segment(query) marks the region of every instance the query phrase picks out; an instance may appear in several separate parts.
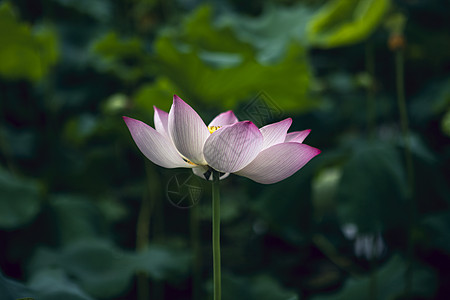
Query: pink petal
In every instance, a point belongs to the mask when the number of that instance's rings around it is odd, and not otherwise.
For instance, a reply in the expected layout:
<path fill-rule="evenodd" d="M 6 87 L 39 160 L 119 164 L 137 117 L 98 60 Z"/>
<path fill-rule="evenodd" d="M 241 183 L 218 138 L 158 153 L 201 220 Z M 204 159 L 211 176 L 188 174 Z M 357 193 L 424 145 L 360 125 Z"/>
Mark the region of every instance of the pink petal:
<path fill-rule="evenodd" d="M 283 143 L 285 140 L 286 135 L 288 130 L 292 123 L 292 118 L 288 118 L 279 122 L 267 125 L 261 128 L 260 129 L 261 132 L 264 138 L 263 150 L 264 149 L 265 149 L 276 144 Z"/>
<path fill-rule="evenodd" d="M 192 162 L 198 164 L 206 164 L 203 154 L 203 147 L 206 140 L 210 135 L 209 131 L 200 116 L 186 103 L 182 99 L 175 95 L 173 96 L 173 104 L 169 113 L 169 129 L 170 135 L 174 144 L 180 153 Z"/>
<path fill-rule="evenodd" d="M 230 125 L 238 122 L 238 120 L 234 113 L 230 110 L 229 111 L 222 113 L 217 116 L 212 120 L 208 126 L 221 126 Z"/>
<path fill-rule="evenodd" d="M 160 109 L 155 106 L 153 106 L 154 110 L 154 122 L 156 131 L 164 135 L 169 138 L 170 137 L 168 127 L 168 113 Z"/>
<path fill-rule="evenodd" d="M 307 136 L 308 136 L 311 131 L 311 129 L 307 129 L 307 130 L 300 131 L 288 133 L 284 142 L 293 142 L 302 143 Z"/>
<path fill-rule="evenodd" d="M 194 166 L 184 161 L 170 140 L 154 129 L 141 121 L 127 117 L 123 117 L 124 120 L 131 134 L 133 139 L 140 150 L 149 160 L 158 165 L 167 168 L 185 167 L 190 168 Z"/>
<path fill-rule="evenodd" d="M 249 164 L 244 168 L 235 174 L 247 177 L 259 183 L 266 184 L 276 183 L 294 174 L 315 156 L 321 152 L 320 150 L 304 144 L 288 142 L 290 143 L 285 143 L 277 144 L 260 152 L 258 156 Z"/>
<path fill-rule="evenodd" d="M 241 169 L 253 160 L 257 156 L 261 149 L 263 144 L 263 136 L 255 125 L 249 121 L 244 121 L 223 127 L 214 132 L 206 141 L 204 147 L 204 156 L 209 165 L 216 170 L 226 173 L 231 173 Z"/>

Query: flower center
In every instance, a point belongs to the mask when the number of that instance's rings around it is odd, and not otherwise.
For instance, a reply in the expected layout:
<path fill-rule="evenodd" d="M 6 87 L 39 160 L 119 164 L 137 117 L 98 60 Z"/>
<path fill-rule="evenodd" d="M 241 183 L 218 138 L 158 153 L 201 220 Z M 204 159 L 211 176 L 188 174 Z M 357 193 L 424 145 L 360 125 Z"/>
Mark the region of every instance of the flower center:
<path fill-rule="evenodd" d="M 211 134 L 223 126 L 208 126 L 208 129 Z"/>
<path fill-rule="evenodd" d="M 196 166 L 197 166 L 197 164 L 192 162 L 189 160 L 185 158 L 182 158 L 183 160 L 189 164 Z"/>

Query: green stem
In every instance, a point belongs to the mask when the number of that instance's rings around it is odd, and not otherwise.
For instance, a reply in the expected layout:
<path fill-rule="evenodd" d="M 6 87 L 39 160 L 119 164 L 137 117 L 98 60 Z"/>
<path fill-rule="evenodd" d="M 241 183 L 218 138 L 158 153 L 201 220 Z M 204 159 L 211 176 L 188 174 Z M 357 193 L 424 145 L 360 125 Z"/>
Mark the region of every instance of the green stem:
<path fill-rule="evenodd" d="M 213 248 L 213 268 L 214 276 L 213 274 L 214 288 L 214 300 L 221 300 L 221 282 L 220 249 L 220 202 L 219 179 L 220 174 L 216 171 L 213 171 L 212 204 L 212 220 L 213 226 L 212 230 Z"/>
<path fill-rule="evenodd" d="M 402 131 L 404 143 L 404 152 L 406 164 L 407 180 L 407 200 L 409 204 L 408 208 L 409 228 L 407 250 L 407 260 L 408 262 L 405 277 L 406 284 L 405 285 L 405 292 L 407 296 L 411 295 L 413 272 L 412 268 L 413 256 L 413 251 L 412 230 L 415 220 L 415 206 L 413 194 L 414 180 L 414 173 L 410 140 L 409 126 L 404 89 L 404 58 L 402 50 L 396 50 L 396 75 L 397 97 Z"/>
<path fill-rule="evenodd" d="M 376 113 L 375 90 L 374 86 L 375 74 L 375 60 L 373 48 L 373 44 L 369 41 L 366 45 L 366 51 L 365 55 L 366 65 L 366 71 L 370 77 L 369 80 L 370 80 L 367 87 L 367 122 L 368 134 L 371 139 L 373 139 L 375 135 L 375 127 L 376 123 L 375 121 Z"/>
<path fill-rule="evenodd" d="M 192 295 L 194 300 L 202 299 L 201 290 L 201 276 L 202 272 L 201 255 L 200 227 L 199 216 L 199 205 L 194 205 L 190 210 L 190 224 L 191 242 L 194 256 L 192 268 L 193 268 L 193 272 Z"/>

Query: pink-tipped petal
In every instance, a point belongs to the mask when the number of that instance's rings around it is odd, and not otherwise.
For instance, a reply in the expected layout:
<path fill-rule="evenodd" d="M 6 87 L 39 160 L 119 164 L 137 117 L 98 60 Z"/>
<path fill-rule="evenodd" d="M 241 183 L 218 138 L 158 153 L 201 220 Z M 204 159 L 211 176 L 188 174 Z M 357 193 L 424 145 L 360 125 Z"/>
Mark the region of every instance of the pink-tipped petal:
<path fill-rule="evenodd" d="M 143 122 L 127 117 L 123 117 L 124 120 L 131 134 L 133 139 L 140 150 L 149 160 L 158 165 L 167 168 L 174 168 L 181 167 L 192 168 L 193 166 L 184 161 L 175 148 L 171 141 L 163 135 Z"/>
<path fill-rule="evenodd" d="M 173 100 L 173 104 L 169 113 L 169 129 L 170 135 L 174 144 L 180 153 L 192 162 L 198 164 L 206 164 L 203 154 L 203 147 L 206 140 L 211 134 L 201 118 L 194 109 L 193 109 L 178 96 L 174 95 Z"/>
<path fill-rule="evenodd" d="M 260 154 L 249 164 L 244 168 L 235 173 L 235 174 L 247 177 L 259 183 L 266 184 L 270 184 L 278 182 L 294 174 L 315 156 L 319 154 L 320 150 L 304 144 L 288 142 L 290 143 L 285 143 L 277 144 L 260 152 Z"/>
<path fill-rule="evenodd" d="M 221 126 L 230 125 L 238 122 L 238 120 L 234 113 L 230 110 L 229 111 L 222 113 L 217 116 L 212 120 L 208 126 Z"/>
<path fill-rule="evenodd" d="M 265 149 L 276 144 L 283 143 L 285 140 L 286 135 L 288 130 L 292 123 L 292 118 L 288 118 L 279 122 L 267 125 L 261 128 L 260 129 L 261 132 L 264 138 L 263 150 L 264 149 Z"/>
<path fill-rule="evenodd" d="M 156 131 L 164 135 L 169 138 L 170 137 L 168 127 L 168 113 L 160 109 L 153 105 L 154 109 L 154 122 Z"/>
<path fill-rule="evenodd" d="M 234 172 L 243 168 L 255 158 L 261 150 L 263 143 L 263 136 L 255 125 L 249 121 L 244 121 L 223 127 L 214 132 L 206 141 L 203 152 L 206 160 L 211 167 L 221 172 L 228 173 Z"/>
<path fill-rule="evenodd" d="M 309 134 L 311 131 L 311 129 L 307 129 L 307 130 L 300 131 L 288 133 L 284 142 L 291 142 L 302 143 Z"/>

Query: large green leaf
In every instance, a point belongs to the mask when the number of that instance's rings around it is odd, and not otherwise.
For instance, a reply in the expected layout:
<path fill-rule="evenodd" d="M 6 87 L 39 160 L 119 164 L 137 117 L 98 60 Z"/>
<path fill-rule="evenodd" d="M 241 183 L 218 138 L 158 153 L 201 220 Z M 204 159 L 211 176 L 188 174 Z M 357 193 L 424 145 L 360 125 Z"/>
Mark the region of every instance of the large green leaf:
<path fill-rule="evenodd" d="M 378 27 L 382 20 L 390 5 L 390 0 L 335 0 L 327 2 L 324 6 L 313 18 L 308 25 L 308 38 L 310 43 L 315 46 L 326 48 L 330 48 L 344 46 L 354 44 L 364 40 Z"/>
<path fill-rule="evenodd" d="M 312 300 L 352 300 L 367 299 L 388 300 L 395 299 L 403 293 L 405 289 L 405 275 L 407 264 L 401 256 L 394 256 L 381 268 L 375 274 L 376 287 L 372 286 L 370 277 L 365 277 L 358 279 L 349 279 L 340 291 L 332 295 L 312 297 Z M 436 277 L 434 273 L 427 268 L 419 266 L 413 266 L 413 276 L 412 291 L 415 296 L 428 297 L 432 296 L 436 288 Z M 373 288 L 375 289 L 375 294 L 372 294 Z"/>
<path fill-rule="evenodd" d="M 36 216 L 40 209 L 41 203 L 40 198 L 39 187 L 37 183 L 30 180 L 18 178 L 0 167 L 0 228 L 5 229 L 12 229 L 28 223 Z"/>
<path fill-rule="evenodd" d="M 224 273 L 222 277 L 223 278 L 222 289 L 222 298 L 225 300 L 239 299 L 254 300 L 298 300 L 299 298 L 295 293 L 284 288 L 277 282 L 273 279 L 265 275 L 261 275 L 254 277 L 249 277 L 249 278 L 234 276 L 228 273 Z"/>
<path fill-rule="evenodd" d="M 401 156 L 397 153 L 396 149 L 388 144 L 360 142 L 354 147 L 350 158 L 342 169 L 342 176 L 339 181 L 337 196 L 337 210 L 341 223 L 355 223 L 360 231 L 365 232 L 377 232 L 388 227 L 400 226 L 404 220 L 406 203 L 405 204 L 406 177 Z"/>
<path fill-rule="evenodd" d="M 287 47 L 283 57 L 275 62 L 264 64 L 254 59 L 255 52 L 250 44 L 242 42 L 225 27 L 218 27 L 211 24 L 210 16 L 212 12 L 209 8 L 202 7 L 177 30 L 167 31 L 158 37 L 154 44 L 155 49 L 154 64 L 155 70 L 158 77 L 155 83 L 143 86 L 140 90 L 146 93 L 148 104 L 140 106 L 144 101 L 143 92 L 139 92 L 136 105 L 140 108 L 150 108 L 153 103 L 171 102 L 166 97 L 168 88 L 173 89 L 172 93 L 176 93 L 191 103 L 205 104 L 216 109 L 231 108 L 236 108 L 243 102 L 247 103 L 264 91 L 266 95 L 284 111 L 308 111 L 319 104 L 308 97 L 308 90 L 310 79 L 309 69 L 304 48 L 298 44 L 291 44 Z M 224 36 L 220 35 L 220 41 L 217 37 L 223 31 Z"/>
<path fill-rule="evenodd" d="M 44 269 L 35 273 L 30 280 L 28 285 L 33 291 L 33 296 L 41 300 L 57 300 L 61 299 L 74 300 L 92 300 L 92 298 L 83 291 L 81 289 L 76 283 L 72 282 L 64 271 L 60 269 Z"/>
<path fill-rule="evenodd" d="M 15 13 L 12 6 L 7 2 L 0 3 L 0 76 L 11 79 L 19 79 L 38 80 L 47 74 L 52 66 L 58 61 L 58 52 L 57 37 L 53 30 L 45 26 L 31 28 L 28 24 L 21 22 Z"/>
<path fill-rule="evenodd" d="M 69 276 L 72 276 L 81 287 L 90 294 L 96 297 L 106 298 L 116 296 L 128 288 L 132 277 L 137 271 L 142 271 L 146 272 L 153 278 L 161 280 L 171 278 L 174 276 L 186 275 L 188 269 L 190 256 L 189 252 L 162 246 L 151 245 L 147 250 L 139 253 L 133 253 L 121 250 L 108 242 L 100 240 L 84 240 L 69 245 L 63 248 L 59 252 L 43 248 L 38 250 L 30 264 L 30 271 L 34 274 L 40 270 L 52 267 L 62 268 Z"/>
<path fill-rule="evenodd" d="M 226 14 L 219 17 L 219 23 L 232 27 L 237 37 L 241 40 L 251 44 L 257 50 L 256 57 L 258 61 L 265 63 L 271 63 L 275 62 L 284 55 L 288 47 L 292 42 L 296 42 L 305 45 L 307 44 L 305 28 L 311 17 L 312 9 L 301 3 L 286 7 L 278 5 L 267 5 L 262 14 L 256 17 L 245 16 L 237 14 Z"/>

